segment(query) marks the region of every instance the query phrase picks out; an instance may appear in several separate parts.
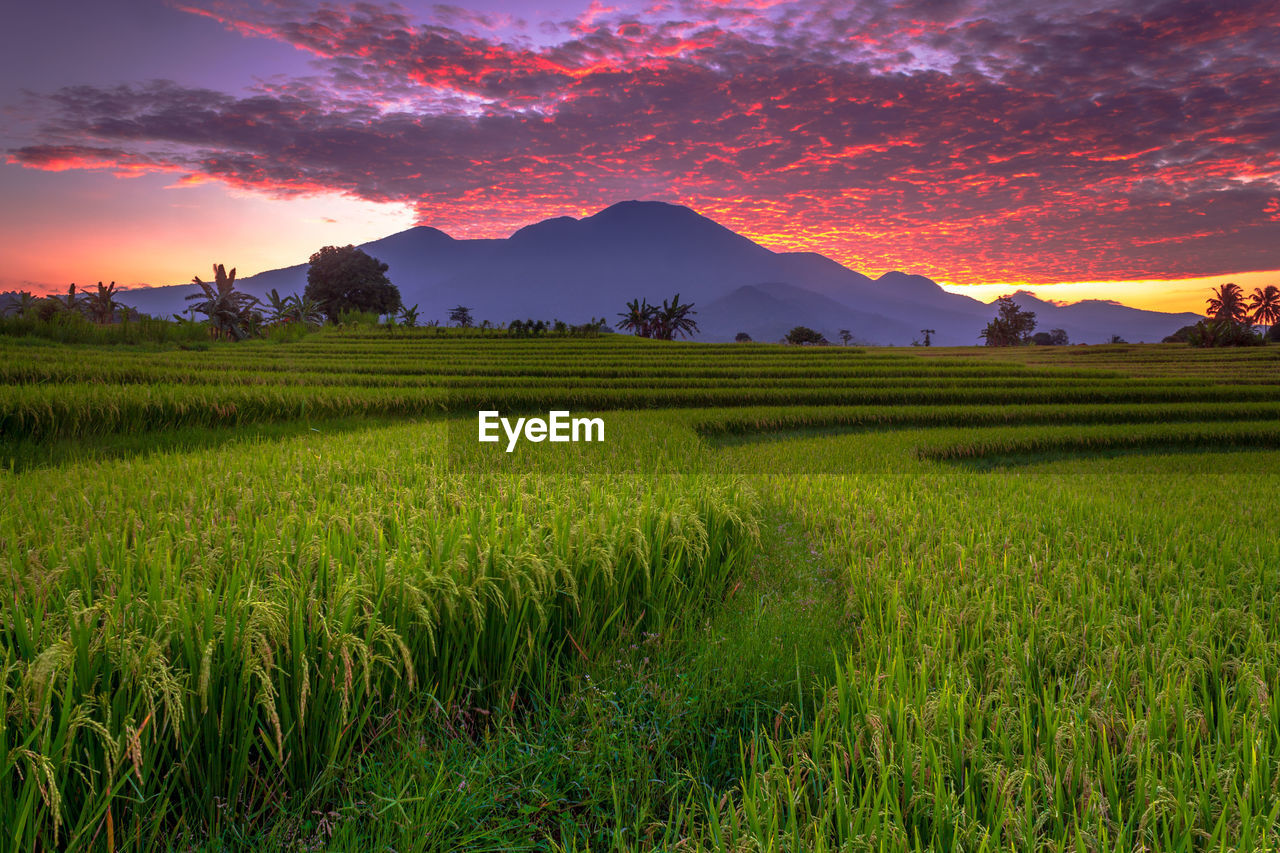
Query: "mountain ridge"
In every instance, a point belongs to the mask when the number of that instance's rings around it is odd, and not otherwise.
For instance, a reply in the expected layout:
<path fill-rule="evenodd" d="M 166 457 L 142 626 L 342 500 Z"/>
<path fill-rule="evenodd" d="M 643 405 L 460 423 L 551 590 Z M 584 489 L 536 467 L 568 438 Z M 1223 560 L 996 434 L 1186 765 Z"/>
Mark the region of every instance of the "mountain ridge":
<path fill-rule="evenodd" d="M 628 299 L 659 301 L 676 293 L 698 305 L 699 340 L 730 340 L 741 330 L 760 340 L 777 340 L 793 325 L 808 325 L 835 341 L 843 327 L 868 344 L 909 344 L 929 327 L 937 345 L 973 345 L 993 312 L 990 304 L 945 290 L 927 276 L 893 270 L 873 279 L 816 252 L 775 252 L 684 206 L 652 201 L 625 201 L 583 218 L 557 217 L 523 226 L 506 239 L 458 239 L 432 226 L 418 226 L 360 245 L 386 263 L 406 305 L 418 304 L 423 319 L 443 319 L 454 304 L 468 305 L 475 317 L 497 323 L 525 317 L 578 321 L 601 315 L 612 322 Z M 1034 300 L 1040 329 L 1064 328 L 1073 342 L 1101 343 L 1118 334 L 1130 340 L 1157 340 L 1199 317 L 1191 314 L 1168 314 L 1118 305 L 1055 305 L 1023 292 L 1019 298 Z M 165 315 L 185 310 L 190 284 L 123 291 L 121 300 L 140 310 Z M 238 283 L 247 292 L 260 297 L 272 290 L 301 293 L 305 286 L 306 262 L 245 277 Z"/>

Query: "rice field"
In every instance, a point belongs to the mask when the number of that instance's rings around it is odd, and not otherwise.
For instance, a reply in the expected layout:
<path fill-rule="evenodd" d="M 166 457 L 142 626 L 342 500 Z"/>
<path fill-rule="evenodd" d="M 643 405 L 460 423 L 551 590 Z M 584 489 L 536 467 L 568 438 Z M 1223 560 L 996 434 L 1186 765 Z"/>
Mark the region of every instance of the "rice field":
<path fill-rule="evenodd" d="M 1280 357 L 1274 347 L 1215 353 L 1173 345 L 954 350 L 677 344 L 610 336 L 594 339 L 448 338 L 404 331 L 198 347 L 102 348 L 0 338 L 0 820 L 4 849 L 1025 850 L 1269 850 L 1280 846 Z M 512 454 L 475 441 L 478 408 L 528 415 L 556 408 L 605 418 L 604 444 L 519 446 Z"/>

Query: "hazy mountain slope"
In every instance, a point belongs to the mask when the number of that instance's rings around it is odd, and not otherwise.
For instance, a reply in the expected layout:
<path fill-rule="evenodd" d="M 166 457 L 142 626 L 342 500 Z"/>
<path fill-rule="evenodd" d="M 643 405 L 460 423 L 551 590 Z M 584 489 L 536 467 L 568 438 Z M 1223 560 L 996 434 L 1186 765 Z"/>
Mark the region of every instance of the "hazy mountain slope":
<path fill-rule="evenodd" d="M 1142 310 L 1103 300 L 1087 300 L 1067 305 L 1060 305 L 1042 300 L 1025 291 L 1017 291 L 1013 299 L 1022 309 L 1036 312 L 1037 332 L 1060 328 L 1066 331 L 1071 343 L 1099 343 L 1109 341 L 1114 334 L 1132 343 L 1145 342 L 1158 342 L 1182 326 L 1199 322 L 1203 317 L 1190 313 L 1174 314 Z"/>
<path fill-rule="evenodd" d="M 776 278 L 782 270 L 780 256 L 688 209 L 666 204 L 631 202 L 619 204 L 579 221 L 563 217 L 520 229 L 500 247 L 420 296 L 425 310 L 435 314 L 460 301 L 472 307 L 477 316 L 500 320 L 529 316 L 575 319 L 601 315 L 612 321 L 630 298 L 643 297 L 655 302 L 679 292 L 685 300 L 710 301 L 740 285 Z"/>
<path fill-rule="evenodd" d="M 849 329 L 855 342 L 867 344 L 887 343 L 894 340 L 911 340 L 912 331 L 909 325 L 885 316 L 857 310 L 821 295 L 789 284 L 773 282 L 739 287 L 728 294 L 698 308 L 697 320 L 704 337 L 714 340 L 732 340 L 738 332 L 745 332 L 758 342 L 777 342 L 794 326 L 803 325 L 819 331 L 831 342 L 838 343 L 840 329 Z"/>

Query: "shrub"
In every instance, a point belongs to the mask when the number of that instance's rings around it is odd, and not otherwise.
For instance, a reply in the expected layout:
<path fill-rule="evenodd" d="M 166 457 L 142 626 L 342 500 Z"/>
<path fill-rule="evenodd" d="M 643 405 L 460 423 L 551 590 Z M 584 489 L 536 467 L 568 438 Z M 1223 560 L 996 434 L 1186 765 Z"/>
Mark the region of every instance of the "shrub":
<path fill-rule="evenodd" d="M 1192 346 L 1201 348 L 1224 347 L 1257 346 L 1263 343 L 1262 336 L 1253 331 L 1252 327 L 1246 323 L 1240 323 L 1227 319 L 1201 321 L 1194 326 L 1188 337 L 1188 341 Z"/>
<path fill-rule="evenodd" d="M 795 326 L 786 334 L 785 341 L 790 344 L 795 345 L 809 344 L 812 345 L 828 345 L 829 341 L 820 333 L 808 327 L 802 326 Z"/>

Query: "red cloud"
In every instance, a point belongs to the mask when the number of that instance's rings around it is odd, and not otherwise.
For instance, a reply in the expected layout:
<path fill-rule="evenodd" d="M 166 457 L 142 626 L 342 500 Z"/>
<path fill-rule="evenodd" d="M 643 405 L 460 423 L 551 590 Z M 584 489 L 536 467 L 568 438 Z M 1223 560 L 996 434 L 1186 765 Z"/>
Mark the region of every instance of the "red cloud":
<path fill-rule="evenodd" d="M 1132 3 L 1120 8 L 1047 13 L 1035 5 L 923 2 L 848 5 L 687 0 L 680 12 L 624 13 L 596 3 L 554 43 L 540 44 L 508 31 L 512 24 L 444 9 L 434 22 L 418 25 L 393 6 L 193 8 L 248 36 L 276 38 L 309 52 L 325 77 L 268 84 L 250 98 L 160 83 L 116 88 L 75 87 L 50 95 L 48 131 L 10 158 L 30 167 L 171 170 L 272 193 L 331 191 L 417 205 L 422 221 L 462 236 L 497 236 L 540 216 L 587 213 L 625 197 L 678 200 L 778 249 L 815 249 L 862 269 L 911 268 L 962 283 L 996 280 L 1045 281 L 1186 276 L 1280 266 L 1275 200 L 1280 189 L 1280 104 L 1273 95 L 1280 63 L 1280 12 L 1205 3 Z"/>

